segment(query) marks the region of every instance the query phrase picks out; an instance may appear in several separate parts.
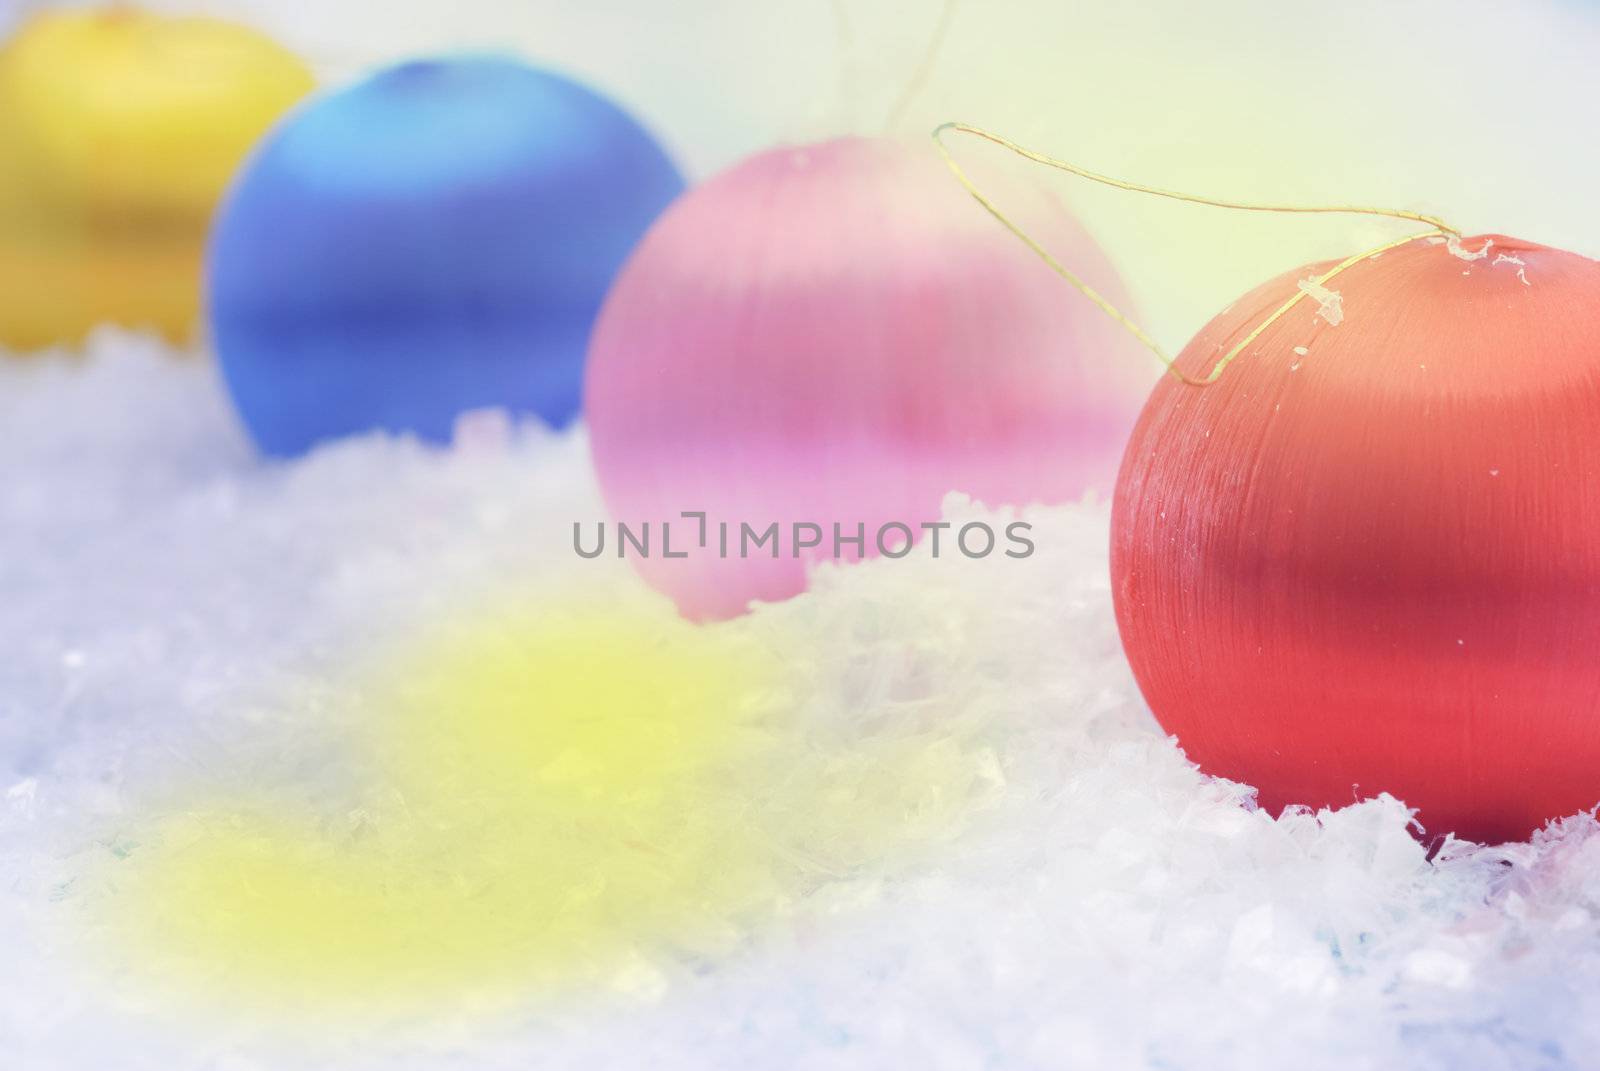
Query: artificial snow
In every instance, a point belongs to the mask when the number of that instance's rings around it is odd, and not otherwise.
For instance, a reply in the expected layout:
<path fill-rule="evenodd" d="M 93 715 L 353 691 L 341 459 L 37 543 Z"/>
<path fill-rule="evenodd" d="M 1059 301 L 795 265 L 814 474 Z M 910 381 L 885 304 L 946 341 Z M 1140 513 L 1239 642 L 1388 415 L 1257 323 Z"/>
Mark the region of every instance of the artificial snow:
<path fill-rule="evenodd" d="M 1343 322 L 1344 314 L 1341 293 L 1327 288 L 1315 279 L 1307 278 L 1299 281 L 1297 285 L 1298 290 L 1319 304 L 1318 314 L 1331 326 L 1336 326 Z"/>
<path fill-rule="evenodd" d="M 1511 254 L 1499 253 L 1491 264 L 1491 267 L 1504 263 L 1510 264 L 1516 267 L 1519 281 L 1525 286 L 1532 286 L 1526 275 L 1526 262 L 1520 258 Z"/>
<path fill-rule="evenodd" d="M 1486 258 L 1493 244 L 1493 239 L 1485 239 L 1484 243 L 1477 251 L 1467 250 L 1463 245 L 1459 235 L 1452 234 L 1447 237 L 1446 244 L 1447 251 L 1453 256 L 1464 261 L 1470 262 Z"/>
<path fill-rule="evenodd" d="M 1402 804 L 1388 797 L 1274 819 L 1252 807 L 1248 788 L 1200 775 L 1143 708 L 1118 646 L 1108 590 L 1104 503 L 1028 511 L 1038 552 L 1029 560 L 913 557 L 820 571 L 811 593 L 715 629 L 764 643 L 795 668 L 786 753 L 833 771 L 831 807 L 872 809 L 901 789 L 916 837 L 742 909 L 713 948 L 639 938 L 606 973 L 553 989 L 508 983 L 487 1003 L 436 995 L 426 1008 L 304 1020 L 211 1007 L 205 993 L 151 984 L 118 906 L 152 829 L 218 795 L 253 788 L 315 810 L 351 778 L 348 670 L 513 590 L 535 611 L 547 593 L 583 591 L 595 602 L 651 598 L 623 562 L 576 558 L 570 524 L 602 517 L 581 433 L 560 436 L 481 413 L 465 421 L 452 451 L 376 435 L 329 446 L 294 464 L 261 462 L 242 438 L 204 356 L 177 357 L 136 336 L 104 333 L 86 357 L 0 362 L 0 413 L 9 434 L 0 469 L 0 919 L 0 1064 L 13 1069 L 696 1067 L 927 1068 L 1565 1068 L 1600 1064 L 1600 829 L 1589 815 L 1570 818 L 1528 843 L 1482 848 L 1448 841 L 1430 862 Z M 852 756 L 945 755 L 901 787 L 882 783 L 898 767 Z M 957 518 L 989 515 L 956 495 L 946 507 Z"/>

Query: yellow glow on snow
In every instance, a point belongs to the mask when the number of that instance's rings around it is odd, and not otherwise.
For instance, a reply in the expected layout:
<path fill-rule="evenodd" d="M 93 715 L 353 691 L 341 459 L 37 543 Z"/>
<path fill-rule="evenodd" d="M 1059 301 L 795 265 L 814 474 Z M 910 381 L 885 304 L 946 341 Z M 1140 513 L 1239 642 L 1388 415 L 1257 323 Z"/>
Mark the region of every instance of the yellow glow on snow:
<path fill-rule="evenodd" d="M 203 980 L 205 990 L 255 1003 L 336 1004 L 422 999 L 582 980 L 613 980 L 642 954 L 708 955 L 730 947 L 748 927 L 824 882 L 872 869 L 890 849 L 949 825 L 981 774 L 971 753 L 951 737 L 887 739 L 833 753 L 807 744 L 777 657 L 726 629 L 693 627 L 665 615 L 619 618 L 498 618 L 398 658 L 370 706 L 377 774 L 350 811 L 317 815 L 304 806 L 211 801 L 169 820 L 130 857 L 123 883 L 128 928 L 145 936 L 143 958 Z"/>

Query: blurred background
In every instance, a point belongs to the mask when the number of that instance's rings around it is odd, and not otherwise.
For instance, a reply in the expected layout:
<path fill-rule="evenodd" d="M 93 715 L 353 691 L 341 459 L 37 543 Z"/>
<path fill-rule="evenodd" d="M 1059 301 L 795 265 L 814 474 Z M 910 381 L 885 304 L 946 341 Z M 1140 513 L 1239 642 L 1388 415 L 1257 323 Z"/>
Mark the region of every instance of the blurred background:
<path fill-rule="evenodd" d="M 918 135 L 952 118 L 989 127 L 1027 145 L 1127 179 L 1238 198 L 1391 205 L 1440 213 L 1468 234 L 1501 232 L 1593 255 L 1600 252 L 1600 208 L 1592 194 L 1600 152 L 1593 134 L 1600 105 L 1600 8 L 1586 0 L 1288 3 L 1265 0 L 1068 3 L 1045 0 L 891 2 L 887 0 L 681 0 L 672 4 L 530 0 L 337 0 L 316 5 L 269 0 L 148 0 L 150 11 L 209 14 L 249 22 L 304 56 L 326 85 L 407 55 L 489 46 L 513 49 L 541 65 L 576 74 L 645 121 L 694 181 L 772 143 L 885 130 Z M 1075 205 L 1126 276 L 1149 324 L 1165 346 L 1179 347 L 1201 323 L 1245 290 L 1287 266 L 1377 243 L 1397 225 L 1353 219 L 1259 217 L 1178 205 L 1086 186 L 1070 177 L 1040 174 Z M 0 33 L 29 12 L 73 4 L 3 0 Z"/>

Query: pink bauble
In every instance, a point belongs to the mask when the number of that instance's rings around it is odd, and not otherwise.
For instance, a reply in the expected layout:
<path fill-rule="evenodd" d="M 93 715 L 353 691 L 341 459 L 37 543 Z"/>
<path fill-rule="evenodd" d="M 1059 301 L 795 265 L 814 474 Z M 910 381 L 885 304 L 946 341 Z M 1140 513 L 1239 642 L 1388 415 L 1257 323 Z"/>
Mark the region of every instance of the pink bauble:
<path fill-rule="evenodd" d="M 648 522 L 657 536 L 649 557 L 632 555 L 641 573 L 693 619 L 722 618 L 742 613 L 752 600 L 781 600 L 804 590 L 814 560 L 833 556 L 832 524 L 848 535 L 864 524 L 869 556 L 882 524 L 936 522 L 946 493 L 959 490 L 990 506 L 1061 502 L 1112 489 L 1123 445 L 1159 369 L 1124 331 L 1069 288 L 965 193 L 930 146 L 851 138 L 758 154 L 683 195 L 650 229 L 609 292 L 590 345 L 585 404 L 596 468 L 612 518 L 636 529 Z M 1112 267 L 1086 231 L 1046 192 L 981 176 L 979 182 L 1020 224 L 1120 308 L 1128 302 Z M 717 527 L 783 527 L 781 554 L 720 552 Z M 794 554 L 788 532 L 794 523 L 816 523 L 828 534 L 821 548 Z M 673 521 L 673 550 L 690 556 L 667 559 L 658 546 L 661 522 Z M 707 547 L 698 546 L 697 522 L 674 520 L 687 510 L 708 514 Z M 961 557 L 947 533 L 940 556 Z"/>

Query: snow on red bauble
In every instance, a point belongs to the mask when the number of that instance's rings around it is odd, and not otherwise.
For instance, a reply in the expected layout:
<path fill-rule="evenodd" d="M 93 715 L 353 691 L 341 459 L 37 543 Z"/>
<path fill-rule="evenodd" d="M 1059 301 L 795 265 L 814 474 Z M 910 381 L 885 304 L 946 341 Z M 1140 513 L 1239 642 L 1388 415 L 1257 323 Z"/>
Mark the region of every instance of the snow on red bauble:
<path fill-rule="evenodd" d="M 1206 387 L 1164 378 L 1143 410 L 1123 462 L 1114 502 L 1112 568 L 1118 625 L 1137 681 L 1157 718 L 1204 771 L 1257 785 L 1263 806 L 1335 806 L 1387 791 L 1416 808 L 1429 837 L 1448 832 L 1483 842 L 1522 838 L 1544 822 L 1600 803 L 1600 263 L 1575 254 L 1496 235 L 1455 242 L 1422 238 L 1353 264 L 1328 283 L 1341 302 L 1302 300 L 1264 330 Z M 1279 276 L 1238 301 L 1204 328 L 1177 359 L 1180 372 L 1199 379 L 1325 264 Z"/>

